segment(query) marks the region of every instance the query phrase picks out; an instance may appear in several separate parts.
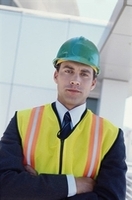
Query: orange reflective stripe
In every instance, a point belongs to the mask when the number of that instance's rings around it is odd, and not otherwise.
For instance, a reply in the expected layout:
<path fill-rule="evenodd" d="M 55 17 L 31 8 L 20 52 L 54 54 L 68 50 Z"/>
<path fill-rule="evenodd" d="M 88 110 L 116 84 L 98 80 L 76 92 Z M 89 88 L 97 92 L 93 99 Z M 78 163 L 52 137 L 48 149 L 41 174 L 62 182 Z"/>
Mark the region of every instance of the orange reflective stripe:
<path fill-rule="evenodd" d="M 35 150 L 38 137 L 40 127 L 41 123 L 42 116 L 43 112 L 44 106 L 42 106 L 40 107 L 34 108 L 31 113 L 29 121 L 29 124 L 27 129 L 26 136 L 24 144 L 24 154 L 25 158 L 24 163 L 30 165 L 34 168 L 35 166 Z"/>
<path fill-rule="evenodd" d="M 26 133 L 26 137 L 25 138 L 23 147 L 24 157 L 24 164 L 27 164 L 27 155 L 28 143 L 30 135 L 30 133 L 31 131 L 34 118 L 36 108 L 33 108 L 31 113 L 29 121 L 28 126 Z"/>
<path fill-rule="evenodd" d="M 88 152 L 87 156 L 88 154 L 88 157 L 84 172 L 83 176 L 87 176 L 89 168 L 90 168 L 90 166 L 92 158 L 92 154 L 93 148 L 92 150 L 93 146 L 94 136 L 95 131 L 95 127 L 94 124 L 95 126 L 96 117 L 97 116 L 93 115 L 92 124 L 91 128 L 91 132 L 89 144 Z"/>
<path fill-rule="evenodd" d="M 96 174 L 96 172 L 100 158 L 101 148 L 102 143 L 103 129 L 103 120 L 101 117 L 99 120 L 99 127 L 97 128 L 100 128 L 96 131 L 98 131 L 98 141 L 96 154 L 94 166 L 93 171 L 91 175 L 92 178 L 94 178 Z"/>
<path fill-rule="evenodd" d="M 35 156 L 35 150 L 37 141 L 40 128 L 42 116 L 43 112 L 44 106 L 41 106 L 39 112 L 38 118 L 37 122 L 34 136 L 32 144 L 31 153 L 31 166 L 35 167 L 35 159 L 34 154 Z"/>
<path fill-rule="evenodd" d="M 103 131 L 103 122 L 102 118 L 97 117 L 99 116 L 93 115 L 91 131 L 90 136 L 90 138 L 88 150 L 88 157 L 85 168 L 83 176 L 93 177 L 92 178 L 95 176 L 98 165 L 98 161 L 99 161 L 102 139 Z"/>

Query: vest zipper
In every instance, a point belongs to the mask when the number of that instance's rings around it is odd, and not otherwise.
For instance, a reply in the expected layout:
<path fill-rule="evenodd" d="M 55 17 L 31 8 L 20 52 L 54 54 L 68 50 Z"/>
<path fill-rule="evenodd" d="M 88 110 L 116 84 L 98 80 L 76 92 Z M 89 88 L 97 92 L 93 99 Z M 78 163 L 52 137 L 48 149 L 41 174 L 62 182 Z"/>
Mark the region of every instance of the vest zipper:
<path fill-rule="evenodd" d="M 62 172 L 62 168 L 63 156 L 64 142 L 64 140 L 62 139 L 60 139 L 60 153 L 59 166 L 59 174 L 63 173 Z"/>

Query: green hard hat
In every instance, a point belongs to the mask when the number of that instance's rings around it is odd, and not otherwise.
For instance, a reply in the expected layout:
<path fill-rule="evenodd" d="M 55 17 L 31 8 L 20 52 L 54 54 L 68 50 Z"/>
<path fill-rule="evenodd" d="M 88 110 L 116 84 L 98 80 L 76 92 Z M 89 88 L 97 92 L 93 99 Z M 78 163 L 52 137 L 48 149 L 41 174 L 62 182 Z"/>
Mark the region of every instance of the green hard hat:
<path fill-rule="evenodd" d="M 81 36 L 82 37 L 78 37 L 72 38 L 68 40 L 63 44 L 62 45 L 59 50 L 56 57 L 53 61 L 54 66 L 56 67 L 57 63 L 58 65 L 59 60 L 66 61 L 73 61 L 84 64 L 90 66 L 95 70 L 98 75 L 100 71 L 99 62 L 99 52 L 96 46 L 92 42 L 85 38 Z"/>

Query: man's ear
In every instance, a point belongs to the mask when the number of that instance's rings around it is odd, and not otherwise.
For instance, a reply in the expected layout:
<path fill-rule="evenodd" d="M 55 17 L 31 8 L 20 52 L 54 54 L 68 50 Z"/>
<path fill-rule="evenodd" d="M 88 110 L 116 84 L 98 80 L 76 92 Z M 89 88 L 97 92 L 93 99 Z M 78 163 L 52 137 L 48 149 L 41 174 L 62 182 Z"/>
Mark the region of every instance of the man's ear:
<path fill-rule="evenodd" d="M 57 80 L 58 74 L 57 69 L 54 73 L 54 80 L 57 84 Z"/>
<path fill-rule="evenodd" d="M 91 89 L 91 91 L 96 87 L 97 79 L 96 77 L 92 82 Z"/>

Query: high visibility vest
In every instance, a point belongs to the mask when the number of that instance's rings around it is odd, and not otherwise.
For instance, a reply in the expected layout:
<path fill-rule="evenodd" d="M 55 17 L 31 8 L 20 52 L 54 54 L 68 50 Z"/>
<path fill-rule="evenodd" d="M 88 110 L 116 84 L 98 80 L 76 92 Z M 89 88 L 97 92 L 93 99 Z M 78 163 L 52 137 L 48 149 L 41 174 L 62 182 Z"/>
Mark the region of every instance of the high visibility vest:
<path fill-rule="evenodd" d="M 86 113 L 71 134 L 64 142 L 63 157 L 62 174 L 72 174 L 77 177 L 82 176 L 87 176 L 92 178 L 96 178 L 100 168 L 101 162 L 104 157 L 107 153 L 113 144 L 117 137 L 118 133 L 118 128 L 116 127 L 107 120 L 100 117 L 94 114 L 88 109 Z M 24 163 L 32 166 L 38 173 L 58 174 L 59 167 L 60 149 L 60 139 L 56 136 L 60 129 L 58 119 L 50 103 L 45 105 L 31 109 L 20 111 L 17 112 L 17 117 L 18 127 L 22 143 L 24 158 Z"/>

